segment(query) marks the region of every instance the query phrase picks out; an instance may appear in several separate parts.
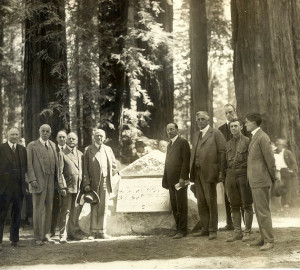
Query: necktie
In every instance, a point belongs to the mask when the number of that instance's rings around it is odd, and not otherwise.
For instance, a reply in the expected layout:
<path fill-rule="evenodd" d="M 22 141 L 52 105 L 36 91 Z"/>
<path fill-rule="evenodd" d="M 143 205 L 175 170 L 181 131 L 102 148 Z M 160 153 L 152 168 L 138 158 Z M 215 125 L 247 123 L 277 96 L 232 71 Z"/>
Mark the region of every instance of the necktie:
<path fill-rule="evenodd" d="M 46 144 L 45 142 L 45 146 L 48 151 L 48 149 L 47 142 Z"/>
<path fill-rule="evenodd" d="M 169 144 L 170 149 L 171 148 L 173 143 L 172 140 L 171 140 Z"/>
<path fill-rule="evenodd" d="M 14 144 L 13 143 L 12 150 L 14 154 L 16 150 L 16 149 Z"/>

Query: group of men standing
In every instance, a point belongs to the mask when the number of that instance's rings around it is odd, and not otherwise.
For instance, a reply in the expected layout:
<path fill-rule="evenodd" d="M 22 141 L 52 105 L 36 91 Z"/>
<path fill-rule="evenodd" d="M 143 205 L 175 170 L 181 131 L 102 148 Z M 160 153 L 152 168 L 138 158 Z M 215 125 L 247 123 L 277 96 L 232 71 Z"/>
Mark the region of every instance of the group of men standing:
<path fill-rule="evenodd" d="M 97 129 L 94 133 L 94 143 L 86 148 L 84 156 L 77 148 L 78 138 L 74 132 L 67 133 L 61 130 L 57 135 L 58 145 L 50 140 L 51 128 L 48 124 L 43 124 L 39 130 L 39 139 L 29 143 L 27 149 L 18 144 L 20 136 L 18 128 L 12 128 L 8 130 L 8 139 L 6 143 L 0 145 L 0 252 L 3 248 L 3 232 L 6 215 L 11 204 L 11 216 L 10 245 L 19 247 L 19 230 L 22 204 L 27 182 L 29 186 L 29 190 L 32 194 L 34 239 L 37 246 L 55 242 L 51 238 L 55 233 L 56 224 L 60 232 L 60 243 L 65 243 L 69 240 L 77 240 L 81 239 L 76 233 L 76 227 L 80 211 L 80 207 L 78 195 L 85 195 L 79 192 L 82 188 L 88 194 L 95 196 L 99 199 L 91 207 L 90 239 L 99 238 L 104 239 L 109 237 L 106 233 L 106 219 L 109 194 L 112 190 L 111 183 L 112 174 L 116 169 L 115 158 L 111 148 L 103 144 L 107 135 L 102 129 Z"/>
<path fill-rule="evenodd" d="M 191 187 L 196 197 L 201 227 L 200 231 L 190 234 L 195 237 L 207 237 L 212 240 L 217 238 L 218 224 L 218 214 L 216 185 L 219 181 L 224 183 L 226 205 L 227 223 L 225 227 L 218 230 L 233 230 L 233 235 L 226 241 L 231 242 L 239 240 L 246 242 L 252 240 L 250 236 L 253 217 L 253 210 L 252 205 L 253 203 L 260 231 L 260 238 L 249 245 L 260 246 L 260 250 L 268 250 L 274 247 L 274 240 L 270 207 L 270 187 L 280 179 L 275 174 L 276 169 L 274 155 L 269 137 L 260 127 L 262 120 L 261 115 L 257 113 L 248 114 L 244 125 L 237 117 L 234 106 L 227 104 L 224 111 L 228 121 L 217 130 L 209 126 L 209 114 L 205 111 L 196 112 L 196 119 L 199 130 L 192 136 L 192 148 L 191 152 L 188 142 L 178 135 L 178 126 L 174 123 L 168 123 L 167 128 L 167 133 L 170 140 L 167 151 L 162 187 L 169 189 L 172 209 L 176 224 L 176 235 L 172 238 L 179 239 L 187 235 L 187 186 L 188 180 L 194 183 Z M 242 219 L 245 224 L 245 229 L 243 234 L 241 227 Z"/>

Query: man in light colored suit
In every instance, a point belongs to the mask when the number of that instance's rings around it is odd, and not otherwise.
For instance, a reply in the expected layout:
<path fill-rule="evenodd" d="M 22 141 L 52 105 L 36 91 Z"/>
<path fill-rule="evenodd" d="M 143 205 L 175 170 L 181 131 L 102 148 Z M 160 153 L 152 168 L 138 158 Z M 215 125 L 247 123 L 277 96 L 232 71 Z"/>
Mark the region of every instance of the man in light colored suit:
<path fill-rule="evenodd" d="M 252 246 L 261 246 L 260 250 L 263 251 L 271 249 L 274 245 L 274 241 L 272 223 L 271 214 L 269 205 L 270 197 L 270 188 L 276 180 L 275 173 L 276 169 L 274 155 L 271 146 L 271 142 L 269 137 L 260 127 L 262 120 L 261 115 L 257 113 L 247 114 L 245 124 L 247 129 L 252 135 L 248 150 L 247 174 L 252 193 L 256 216 L 260 231 L 261 236 L 259 240 L 252 244 Z"/>
<path fill-rule="evenodd" d="M 40 137 L 39 139 L 28 144 L 27 148 L 28 170 L 28 177 L 29 189 L 33 196 L 33 217 L 34 237 L 37 245 L 42 245 L 46 242 L 54 242 L 49 236 L 51 224 L 54 184 L 54 177 L 56 173 L 60 188 L 63 188 L 62 180 L 58 174 L 59 170 L 58 163 L 58 157 L 55 143 L 49 140 L 51 133 L 51 127 L 44 123 L 39 130 Z"/>
<path fill-rule="evenodd" d="M 200 130 L 194 134 L 192 144 L 192 150 L 190 164 L 190 177 L 192 182 L 195 182 L 195 188 L 198 206 L 198 210 L 202 226 L 201 233 L 194 233 L 193 236 L 209 236 L 209 240 L 217 239 L 218 221 L 217 194 L 216 185 L 220 181 L 225 152 L 226 144 L 225 139 L 221 132 L 209 126 L 209 114 L 205 111 L 200 111 L 196 113 L 196 120 Z"/>
<path fill-rule="evenodd" d="M 91 190 L 95 191 L 99 196 L 101 202 L 96 205 L 91 205 L 91 215 L 90 226 L 91 234 L 89 238 L 91 240 L 95 238 L 106 239 L 110 237 L 106 233 L 106 224 L 108 205 L 109 195 L 112 191 L 112 179 L 113 173 L 116 169 L 116 164 L 115 157 L 112 150 L 109 146 L 103 145 L 106 138 L 105 130 L 97 129 L 94 134 L 94 144 L 87 147 L 84 156 L 84 167 L 83 186 L 85 193 Z"/>
<path fill-rule="evenodd" d="M 78 192 L 79 192 L 82 179 L 82 159 L 83 155 L 81 151 L 76 148 L 78 141 L 77 135 L 73 131 L 67 135 L 67 147 L 59 153 L 59 160 L 61 177 L 63 180 L 64 186 L 60 193 L 60 213 L 59 217 L 60 239 L 60 243 L 67 243 L 67 238 L 70 240 L 81 240 L 81 237 L 76 236 L 75 231 L 76 223 L 78 215 L 77 214 L 79 210 L 75 205 L 75 200 Z"/>

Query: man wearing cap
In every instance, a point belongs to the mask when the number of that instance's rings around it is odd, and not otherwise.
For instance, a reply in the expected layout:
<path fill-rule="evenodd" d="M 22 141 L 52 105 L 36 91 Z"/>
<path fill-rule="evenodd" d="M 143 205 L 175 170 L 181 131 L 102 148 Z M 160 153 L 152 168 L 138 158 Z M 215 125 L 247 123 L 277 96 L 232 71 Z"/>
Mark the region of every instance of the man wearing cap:
<path fill-rule="evenodd" d="M 33 220 L 34 236 L 36 244 L 42 245 L 46 242 L 53 243 L 55 242 L 50 238 L 50 233 L 52 212 L 54 185 L 54 177 L 57 176 L 59 187 L 63 188 L 64 186 L 60 177 L 59 172 L 58 156 L 55 143 L 49 140 L 51 133 L 51 127 L 44 123 L 39 129 L 40 138 L 28 144 L 27 148 L 28 170 L 28 176 L 29 190 L 32 194 L 33 198 Z"/>
<path fill-rule="evenodd" d="M 51 237 L 55 235 L 55 230 L 57 226 L 57 224 L 60 208 L 59 203 L 60 205 L 60 200 L 58 182 L 58 180 L 55 176 L 54 181 L 54 189 L 53 200 L 52 219 L 51 224 L 50 235 Z M 58 144 L 57 145 L 57 151 L 58 153 L 65 150 L 66 148 L 66 143 L 67 135 L 65 130 L 60 130 L 57 134 L 56 139 Z"/>
<path fill-rule="evenodd" d="M 75 230 L 78 214 L 79 209 L 75 205 L 75 200 L 78 192 L 79 192 L 82 179 L 82 159 L 83 155 L 82 152 L 77 149 L 78 137 L 73 131 L 67 135 L 67 144 L 66 148 L 59 152 L 59 161 L 61 177 L 63 180 L 64 185 L 60 192 L 60 216 L 59 214 L 60 243 L 67 243 L 67 240 L 81 240 L 81 238 L 75 234 Z"/>
<path fill-rule="evenodd" d="M 100 203 L 91 206 L 90 225 L 91 234 L 89 238 L 90 240 L 97 238 L 102 239 L 106 239 L 110 237 L 106 232 L 106 228 L 108 205 L 109 195 L 112 191 L 112 178 L 113 174 L 116 170 L 116 161 L 112 149 L 104 144 L 106 137 L 105 131 L 101 129 L 96 129 L 94 135 L 94 144 L 87 147 L 84 156 L 84 166 L 83 187 L 85 192 L 89 192 L 91 190 L 95 191 L 99 195 Z"/>
<path fill-rule="evenodd" d="M 189 170 L 190 152 L 190 148 L 189 143 L 178 135 L 178 128 L 177 124 L 173 123 L 169 123 L 167 126 L 167 133 L 171 143 L 168 144 L 163 178 L 162 181 L 162 187 L 168 189 L 169 191 L 172 210 L 176 224 L 176 234 L 172 239 L 179 239 L 185 236 L 187 232 L 188 212 L 187 191 L 188 185 L 185 184 L 189 178 Z"/>
<path fill-rule="evenodd" d="M 295 189 L 296 184 L 297 180 L 298 167 L 295 156 L 294 155 L 290 150 L 286 149 L 287 143 L 285 139 L 279 138 L 281 139 L 277 139 L 276 144 L 277 149 L 275 151 L 275 157 L 277 170 L 279 170 L 280 171 L 281 179 L 286 189 L 286 193 L 281 196 L 281 203 L 283 207 L 288 208 L 292 203 L 292 199 L 293 188 Z"/>
<path fill-rule="evenodd" d="M 274 238 L 273 233 L 271 213 L 269 204 L 270 200 L 270 187 L 278 180 L 275 174 L 276 169 L 274 156 L 269 136 L 260 128 L 262 121 L 261 115 L 258 113 L 252 113 L 247 115 L 245 124 L 248 131 L 253 135 L 248 148 L 247 175 L 251 189 L 254 205 L 255 212 L 260 231 L 260 238 L 259 240 L 249 245 L 254 246 L 260 246 L 261 251 L 271 250 L 274 246 Z"/>
<path fill-rule="evenodd" d="M 10 128 L 7 134 L 8 138 L 6 143 L 0 145 L 0 251 L 2 251 L 3 246 L 2 244 L 5 219 L 10 205 L 11 205 L 11 214 L 10 241 L 11 246 L 19 246 L 19 231 L 21 215 L 22 202 L 25 192 L 25 174 L 27 170 L 27 161 L 26 148 L 18 144 L 20 136 L 18 128 Z"/>
<path fill-rule="evenodd" d="M 209 126 L 209 114 L 205 111 L 200 111 L 196 113 L 196 118 L 197 124 L 200 130 L 194 134 L 192 141 L 192 150 L 190 164 L 190 175 L 191 181 L 195 183 L 195 188 L 199 214 L 202 225 L 201 232 L 192 234 L 194 236 L 209 236 L 209 240 L 217 239 L 218 221 L 217 194 L 216 187 L 221 174 L 223 164 L 226 145 L 224 137 L 220 131 Z"/>

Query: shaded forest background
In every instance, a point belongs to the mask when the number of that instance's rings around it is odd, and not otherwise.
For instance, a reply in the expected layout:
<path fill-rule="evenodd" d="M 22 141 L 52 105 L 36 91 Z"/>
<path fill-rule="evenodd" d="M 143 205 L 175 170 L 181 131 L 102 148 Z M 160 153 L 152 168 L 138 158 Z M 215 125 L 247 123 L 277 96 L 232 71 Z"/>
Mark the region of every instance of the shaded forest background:
<path fill-rule="evenodd" d="M 243 117 L 248 113 L 255 111 L 262 113 L 264 121 L 263 128 L 273 140 L 280 137 L 287 138 L 291 149 L 296 153 L 299 161 L 300 132 L 299 117 L 300 2 L 291 0 L 266 0 L 258 1 L 236 0 L 38 0 L 0 0 L 0 141 L 4 140 L 7 127 L 18 126 L 27 143 L 38 138 L 38 128 L 43 123 L 49 123 L 53 130 L 53 140 L 60 129 L 75 131 L 79 137 L 79 149 L 91 144 L 93 128 L 103 128 L 107 133 L 109 141 L 117 156 L 133 149 L 137 138 L 146 137 L 155 142 L 166 138 L 165 127 L 168 122 L 174 121 L 178 123 L 181 134 L 189 140 L 196 128 L 194 117 L 197 110 L 206 110 L 210 112 L 212 125 L 217 127 L 225 121 L 223 107 L 227 102 L 237 105 L 238 116 Z"/>

